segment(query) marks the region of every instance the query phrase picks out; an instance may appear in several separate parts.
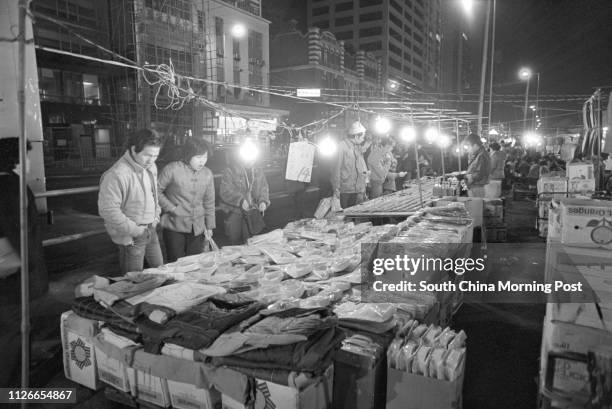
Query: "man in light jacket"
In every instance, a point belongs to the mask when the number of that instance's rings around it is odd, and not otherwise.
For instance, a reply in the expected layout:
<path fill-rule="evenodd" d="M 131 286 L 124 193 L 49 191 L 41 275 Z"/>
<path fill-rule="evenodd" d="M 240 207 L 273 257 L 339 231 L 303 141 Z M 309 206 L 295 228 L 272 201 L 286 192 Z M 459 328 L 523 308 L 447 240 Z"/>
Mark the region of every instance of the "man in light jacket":
<path fill-rule="evenodd" d="M 464 140 L 464 144 L 468 146 L 469 150 L 469 163 L 466 175 L 466 179 L 468 190 L 468 196 L 483 198 L 485 197 L 485 191 L 484 186 L 489 183 L 490 167 L 490 157 L 483 145 L 479 136 L 475 134 L 471 134 Z"/>
<path fill-rule="evenodd" d="M 158 202 L 157 169 L 155 164 L 162 145 L 161 137 L 154 130 L 142 129 L 130 136 L 127 151 L 111 168 L 104 173 L 101 179 L 98 201 L 99 214 L 103 218 L 106 229 L 113 242 L 118 245 L 120 266 L 122 273 L 143 270 L 145 257 L 149 267 L 158 267 L 164 263 L 156 230 L 161 211 Z"/>
<path fill-rule="evenodd" d="M 335 198 L 339 198 L 342 209 L 364 202 L 366 198 L 365 194 L 367 181 L 368 171 L 365 160 L 363 156 L 366 129 L 358 120 L 351 125 L 348 132 L 348 136 L 340 143 L 337 156 L 337 161 L 332 172 L 332 185 Z"/>

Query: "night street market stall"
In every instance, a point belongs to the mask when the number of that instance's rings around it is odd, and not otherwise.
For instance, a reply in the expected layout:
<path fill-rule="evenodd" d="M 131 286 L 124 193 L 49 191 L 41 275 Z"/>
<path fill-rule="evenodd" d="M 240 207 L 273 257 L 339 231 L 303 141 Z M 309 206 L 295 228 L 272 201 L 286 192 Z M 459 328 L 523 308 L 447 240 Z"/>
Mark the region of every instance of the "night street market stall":
<path fill-rule="evenodd" d="M 268 407 L 286 408 L 377 407 L 400 408 L 410 399 L 419 407 L 451 408 L 460 403 L 466 352 L 466 333 L 448 328 L 460 302 L 457 291 L 392 294 L 388 302 L 368 302 L 362 291 L 368 291 L 365 261 L 381 256 L 378 245 L 413 246 L 415 257 L 428 256 L 446 258 L 463 257 L 470 252 L 472 221 L 464 206 L 456 203 L 441 207 L 422 209 L 400 224 L 374 226 L 370 223 L 355 224 L 338 218 L 301 220 L 265 234 L 252 237 L 245 246 L 226 246 L 217 251 L 187 257 L 161 267 L 114 278 L 92 277 L 76 286 L 73 308 L 62 315 L 61 326 L 65 377 L 93 389 L 106 388 L 106 397 L 119 402 L 182 408 L 212 408 L 221 401 L 224 408 Z M 452 271 L 426 271 L 425 281 L 432 284 L 459 277 Z"/>

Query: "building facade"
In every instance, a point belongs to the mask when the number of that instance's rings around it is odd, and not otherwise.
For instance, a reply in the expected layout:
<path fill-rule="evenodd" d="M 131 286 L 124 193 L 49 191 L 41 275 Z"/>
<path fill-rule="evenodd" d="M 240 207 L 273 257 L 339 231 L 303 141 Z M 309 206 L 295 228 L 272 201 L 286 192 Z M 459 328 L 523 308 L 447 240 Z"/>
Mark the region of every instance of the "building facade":
<path fill-rule="evenodd" d="M 286 111 L 271 109 L 269 95 L 253 90 L 269 87 L 269 21 L 261 18 L 261 0 L 177 0 L 171 1 L 149 0 L 34 0 L 31 7 L 37 17 L 34 27 L 45 143 L 46 163 L 76 164 L 77 168 L 103 166 L 121 153 L 127 135 L 133 130 L 143 127 L 154 127 L 176 144 L 189 135 L 203 136 L 214 142 L 218 141 L 217 135 L 221 134 L 224 140 L 246 132 L 270 131 Z M 191 78 L 176 85 L 204 97 L 215 106 L 191 99 L 180 105 L 166 87 L 158 85 L 156 76 L 132 69 L 85 59 L 89 57 L 117 61 L 124 57 L 142 66 L 157 67 L 171 64 L 174 72 Z M 253 124 L 247 123 L 244 118 L 258 119 Z M 101 49 L 111 50 L 115 56 Z"/>
<path fill-rule="evenodd" d="M 441 28 L 440 0 L 308 0 L 308 25 L 330 31 L 352 49 L 370 52 L 381 59 L 385 81 L 390 80 L 402 81 L 407 87 L 423 90 L 438 90 L 440 86 L 440 49 L 442 37 Z"/>
<path fill-rule="evenodd" d="M 351 54 L 346 48 L 344 41 L 338 39 L 330 32 L 312 26 L 305 34 L 294 28 L 277 35 L 269 42 L 272 50 L 270 75 L 272 86 L 281 89 L 312 88 L 321 89 L 321 103 L 311 103 L 283 98 L 286 104 L 289 104 L 291 113 L 290 120 L 299 126 L 329 117 L 340 109 L 322 102 L 335 102 L 345 105 L 358 102 L 360 98 L 377 96 L 381 94 L 382 62 L 371 53 L 361 50 Z M 354 115 L 349 111 L 330 123 L 331 127 L 343 128 L 354 119 Z"/>
<path fill-rule="evenodd" d="M 442 33 L 441 56 L 441 91 L 446 93 L 459 94 L 464 90 L 470 88 L 470 80 L 472 71 L 470 43 L 465 19 L 458 18 L 463 12 L 461 5 L 456 2 L 444 2 L 442 6 Z"/>

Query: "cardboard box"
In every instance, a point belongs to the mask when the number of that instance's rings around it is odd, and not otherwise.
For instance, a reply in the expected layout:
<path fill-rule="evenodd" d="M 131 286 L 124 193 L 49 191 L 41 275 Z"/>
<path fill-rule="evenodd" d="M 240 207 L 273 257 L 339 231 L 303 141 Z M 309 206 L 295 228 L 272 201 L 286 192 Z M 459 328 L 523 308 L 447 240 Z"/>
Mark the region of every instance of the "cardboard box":
<path fill-rule="evenodd" d="M 386 409 L 460 409 L 462 406 L 463 375 L 455 381 L 445 381 L 413 374 L 391 368 L 388 368 L 387 377 L 387 400 Z"/>
<path fill-rule="evenodd" d="M 384 408 L 386 392 L 386 356 L 383 354 L 377 358 L 357 354 L 347 351 L 341 350 L 337 353 L 334 364 L 333 409 L 340 409 L 348 408 L 357 409 L 380 409 Z"/>
<path fill-rule="evenodd" d="M 168 380 L 167 382 L 172 406 L 173 408 L 182 409 L 215 409 L 217 405 L 221 402 L 221 396 L 219 392 L 214 389 L 209 390 L 201 388 L 198 388 L 194 385 Z"/>
<path fill-rule="evenodd" d="M 117 389 L 124 392 L 131 392 L 130 378 L 134 379 L 133 369 L 128 367 L 122 362 L 110 357 L 99 348 L 95 348 L 98 374 L 100 380 Z"/>
<path fill-rule="evenodd" d="M 569 246 L 584 247 L 595 247 L 608 249 L 612 249 L 612 201 L 585 200 L 577 199 L 565 199 L 561 201 L 561 242 Z"/>
<path fill-rule="evenodd" d="M 99 380 L 96 363 L 96 355 L 94 346 L 90 340 L 99 332 L 99 325 L 97 321 L 90 320 L 77 316 L 73 311 L 68 311 L 61 314 L 60 328 L 63 352 L 63 360 L 65 377 L 75 382 L 94 390 L 99 389 L 102 385 Z"/>
<path fill-rule="evenodd" d="M 571 163 L 567 165 L 566 170 L 566 174 L 569 180 L 576 179 L 594 179 L 594 164 L 587 162 L 579 162 L 575 163 Z"/>
<path fill-rule="evenodd" d="M 587 351 L 599 345 L 612 345 L 612 333 L 607 331 L 573 324 L 550 320 L 547 315 L 544 325 L 542 344 L 540 375 L 540 385 L 548 386 L 549 392 L 553 392 L 550 388 L 554 387 L 555 393 L 560 394 L 560 390 L 565 390 L 568 396 L 578 401 L 582 401 L 589 395 L 589 377 L 585 362 Z M 563 356 L 565 352 L 565 358 L 555 358 L 554 367 L 549 368 L 551 353 Z"/>
<path fill-rule="evenodd" d="M 598 329 L 607 329 L 612 328 L 612 304 L 600 304 L 598 310 L 595 303 L 549 303 L 547 306 L 547 315 L 554 321 L 564 322 Z M 598 315 L 600 310 L 602 316 Z"/>
<path fill-rule="evenodd" d="M 595 184 L 596 184 L 594 179 L 571 179 L 569 182 L 569 193 L 591 193 L 595 191 Z"/>
<path fill-rule="evenodd" d="M 167 381 L 164 379 L 139 370 L 135 370 L 130 375 L 130 382 L 133 387 L 132 392 L 135 397 L 141 400 L 163 407 L 169 407 L 171 404 Z"/>
<path fill-rule="evenodd" d="M 287 409 L 326 409 L 331 407 L 333 384 L 333 376 L 334 370 L 332 365 L 327 370 L 316 382 L 307 386 L 301 390 L 291 387 L 277 384 L 267 381 L 256 379 L 256 385 L 257 389 L 255 403 L 255 409 L 266 409 L 270 408 Z M 223 409 L 249 409 L 243 404 L 228 396 L 223 393 L 222 398 Z"/>
<path fill-rule="evenodd" d="M 543 177 L 538 180 L 537 184 L 538 194 L 541 199 L 553 198 L 554 197 L 559 198 L 565 195 L 568 190 L 568 179 L 564 177 Z"/>
<path fill-rule="evenodd" d="M 612 274 L 604 269 L 598 268 L 578 267 L 578 270 L 582 275 L 599 299 L 599 302 L 607 305 L 612 304 Z"/>

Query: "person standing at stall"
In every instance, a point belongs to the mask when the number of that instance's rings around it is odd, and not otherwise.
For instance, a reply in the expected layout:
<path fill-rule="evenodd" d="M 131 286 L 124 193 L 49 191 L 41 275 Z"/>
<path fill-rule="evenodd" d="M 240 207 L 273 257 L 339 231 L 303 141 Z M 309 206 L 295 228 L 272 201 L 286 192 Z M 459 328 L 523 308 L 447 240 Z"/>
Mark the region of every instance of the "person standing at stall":
<path fill-rule="evenodd" d="M 485 191 L 484 186 L 489 182 L 490 168 L 490 158 L 488 153 L 483 145 L 479 136 L 475 134 L 471 134 L 464 140 L 464 144 L 468 146 L 469 154 L 469 163 L 466 175 L 466 181 L 468 189 L 468 196 L 483 198 L 485 197 Z"/>
<path fill-rule="evenodd" d="M 0 387 L 15 387 L 19 386 L 21 340 L 20 335 L 20 322 L 21 282 L 20 259 L 21 241 L 19 185 L 19 139 L 15 137 L 0 138 L 0 188 L 3 193 L 0 197 L 0 255 L 3 259 L 0 265 L 0 347 L 3 357 L 0 375 Z M 37 220 L 38 215 L 33 192 L 27 187 L 28 204 L 27 209 L 29 290 L 31 316 L 40 317 L 45 313 L 41 309 L 45 307 L 39 299 L 48 292 L 48 275 L 44 260 L 41 229 Z M 25 171 L 29 174 L 30 162 L 26 156 Z M 29 142 L 26 150 L 32 150 Z"/>
<path fill-rule="evenodd" d="M 366 188 L 368 171 L 365 160 L 363 155 L 366 129 L 359 121 L 355 121 L 349 128 L 347 137 L 340 143 L 338 151 L 336 164 L 332 172 L 332 184 L 334 197 L 339 198 L 342 209 L 361 203 L 366 200 Z"/>
<path fill-rule="evenodd" d="M 268 182 L 262 170 L 256 167 L 254 158 L 241 158 L 231 157 L 229 165 L 223 173 L 219 191 L 220 199 L 220 206 L 225 216 L 225 231 L 232 245 L 243 244 L 248 238 L 261 232 L 265 226 L 263 219 L 263 214 L 270 205 Z"/>
<path fill-rule="evenodd" d="M 500 150 L 501 148 L 497 141 L 490 144 L 491 151 L 490 155 L 491 171 L 490 178 L 491 180 L 502 181 L 502 184 L 505 176 L 505 171 L 506 153 Z"/>
<path fill-rule="evenodd" d="M 386 190 L 395 191 L 394 187 L 397 176 L 403 177 L 406 173 L 404 172 L 396 173 L 397 162 L 392 152 L 395 146 L 395 141 L 390 137 L 382 139 L 379 145 L 373 147 L 367 161 L 368 167 L 371 172 L 370 181 L 370 199 L 381 196 L 386 186 Z M 393 171 L 390 170 L 393 166 Z"/>
<path fill-rule="evenodd" d="M 98 209 L 111 240 L 118 245 L 120 268 L 123 273 L 143 270 L 145 258 L 150 267 L 157 267 L 163 264 L 163 258 L 156 230 L 161 211 L 158 201 L 157 170 L 155 163 L 159 155 L 162 144 L 162 140 L 155 130 L 142 129 L 137 131 L 129 137 L 126 152 L 113 166 L 102 175 L 98 199 Z"/>
<path fill-rule="evenodd" d="M 215 224 L 215 190 L 213 173 L 205 166 L 211 153 L 211 147 L 207 142 L 201 139 L 192 138 L 186 141 L 182 149 L 182 160 L 169 163 L 164 167 L 159 176 L 159 202 L 164 213 L 161 219 L 161 224 L 163 228 L 163 239 L 166 250 L 167 261 L 172 262 L 182 257 L 204 252 L 205 240 L 211 240 Z"/>

